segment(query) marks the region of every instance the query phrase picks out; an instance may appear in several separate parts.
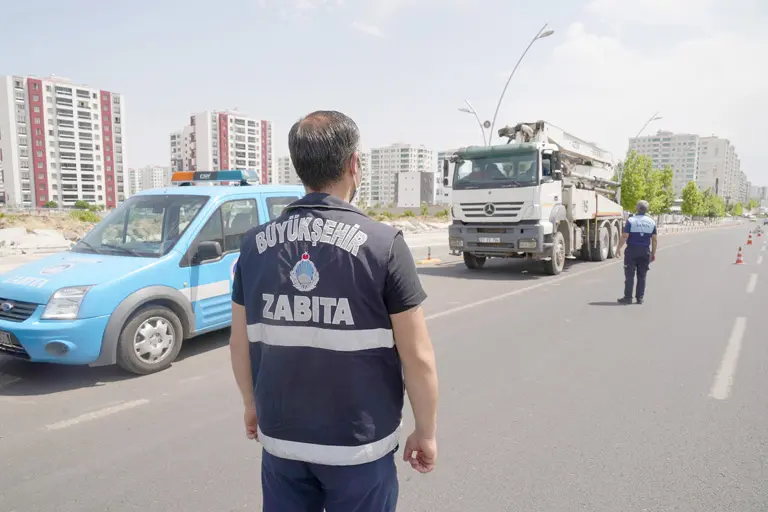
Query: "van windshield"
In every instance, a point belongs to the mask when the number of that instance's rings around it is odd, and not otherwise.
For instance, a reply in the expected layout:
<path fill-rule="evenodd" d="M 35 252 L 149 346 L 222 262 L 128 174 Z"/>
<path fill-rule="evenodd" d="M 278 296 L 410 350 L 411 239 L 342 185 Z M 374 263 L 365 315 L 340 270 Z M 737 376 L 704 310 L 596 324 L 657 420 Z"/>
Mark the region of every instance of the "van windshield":
<path fill-rule="evenodd" d="M 206 203 L 210 197 L 198 195 L 140 195 L 129 198 L 92 229 L 72 250 L 76 252 L 158 258 L 165 255 L 171 250 Z"/>

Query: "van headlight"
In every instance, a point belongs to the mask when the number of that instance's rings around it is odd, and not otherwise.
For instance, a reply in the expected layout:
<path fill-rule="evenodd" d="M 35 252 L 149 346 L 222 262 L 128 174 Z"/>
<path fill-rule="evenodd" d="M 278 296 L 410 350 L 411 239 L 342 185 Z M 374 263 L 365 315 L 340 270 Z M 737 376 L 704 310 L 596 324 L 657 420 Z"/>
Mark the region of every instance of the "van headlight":
<path fill-rule="evenodd" d="M 40 319 L 47 320 L 73 320 L 77 318 L 81 304 L 86 294 L 92 286 L 77 286 L 62 288 L 56 291 L 49 300 L 43 313 Z"/>

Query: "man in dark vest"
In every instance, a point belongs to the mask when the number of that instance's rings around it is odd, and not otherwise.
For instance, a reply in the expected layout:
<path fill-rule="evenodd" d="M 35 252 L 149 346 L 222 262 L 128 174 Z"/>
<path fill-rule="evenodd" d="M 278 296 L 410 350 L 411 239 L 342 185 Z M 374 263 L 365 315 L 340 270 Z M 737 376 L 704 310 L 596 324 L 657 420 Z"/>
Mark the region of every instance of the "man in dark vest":
<path fill-rule="evenodd" d="M 622 246 L 627 245 L 624 258 L 625 280 L 624 295 L 617 300 L 621 304 L 631 304 L 635 274 L 637 274 L 637 284 L 635 292 L 635 297 L 638 304 L 642 304 L 644 300 L 647 273 L 651 262 L 655 261 L 657 246 L 657 229 L 655 221 L 646 215 L 649 206 L 647 201 L 641 199 L 636 205 L 636 214 L 628 218 L 625 224 L 624 231 L 618 245 L 616 255 L 620 258 Z"/>
<path fill-rule="evenodd" d="M 298 121 L 289 132 L 289 148 L 293 163 L 308 195 L 288 206 L 280 217 L 247 233 L 234 271 L 231 352 L 233 370 L 243 398 L 246 435 L 262 444 L 262 483 L 264 512 L 284 512 L 389 512 L 397 508 L 398 484 L 394 455 L 399 445 L 404 389 L 408 391 L 416 427 L 405 443 L 404 459 L 421 474 L 433 471 L 437 459 L 436 424 L 438 386 L 434 355 L 421 305 L 425 298 L 412 256 L 399 230 L 375 221 L 350 204 L 360 186 L 359 131 L 354 121 L 339 112 L 317 111 Z"/>

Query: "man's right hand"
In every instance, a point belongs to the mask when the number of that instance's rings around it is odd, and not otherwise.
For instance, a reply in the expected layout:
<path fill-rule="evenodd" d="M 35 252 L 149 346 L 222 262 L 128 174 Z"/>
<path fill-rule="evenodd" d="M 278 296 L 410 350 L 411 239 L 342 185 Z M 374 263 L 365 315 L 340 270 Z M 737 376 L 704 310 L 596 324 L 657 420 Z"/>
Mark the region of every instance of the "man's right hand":
<path fill-rule="evenodd" d="M 244 424 L 247 438 L 251 440 L 258 440 L 258 421 L 256 409 L 255 407 L 246 406 L 244 412 Z"/>
<path fill-rule="evenodd" d="M 421 473 L 429 473 L 435 468 L 437 456 L 437 446 L 436 439 L 432 438 L 420 438 L 415 431 L 407 438 L 403 457 L 404 461 L 409 462 L 413 469 Z"/>

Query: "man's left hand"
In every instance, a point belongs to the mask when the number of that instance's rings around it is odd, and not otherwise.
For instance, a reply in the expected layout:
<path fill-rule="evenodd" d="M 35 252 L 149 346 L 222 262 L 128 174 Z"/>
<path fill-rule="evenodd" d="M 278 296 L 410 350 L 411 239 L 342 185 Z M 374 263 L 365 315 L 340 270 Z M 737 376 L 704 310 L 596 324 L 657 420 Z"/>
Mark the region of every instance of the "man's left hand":
<path fill-rule="evenodd" d="M 244 420 L 246 435 L 248 439 L 253 440 L 258 440 L 258 430 L 257 432 L 258 424 L 257 413 L 255 407 L 246 407 L 244 413 Z"/>
<path fill-rule="evenodd" d="M 655 262 L 656 257 L 655 254 L 651 254 L 650 260 L 651 262 Z"/>

